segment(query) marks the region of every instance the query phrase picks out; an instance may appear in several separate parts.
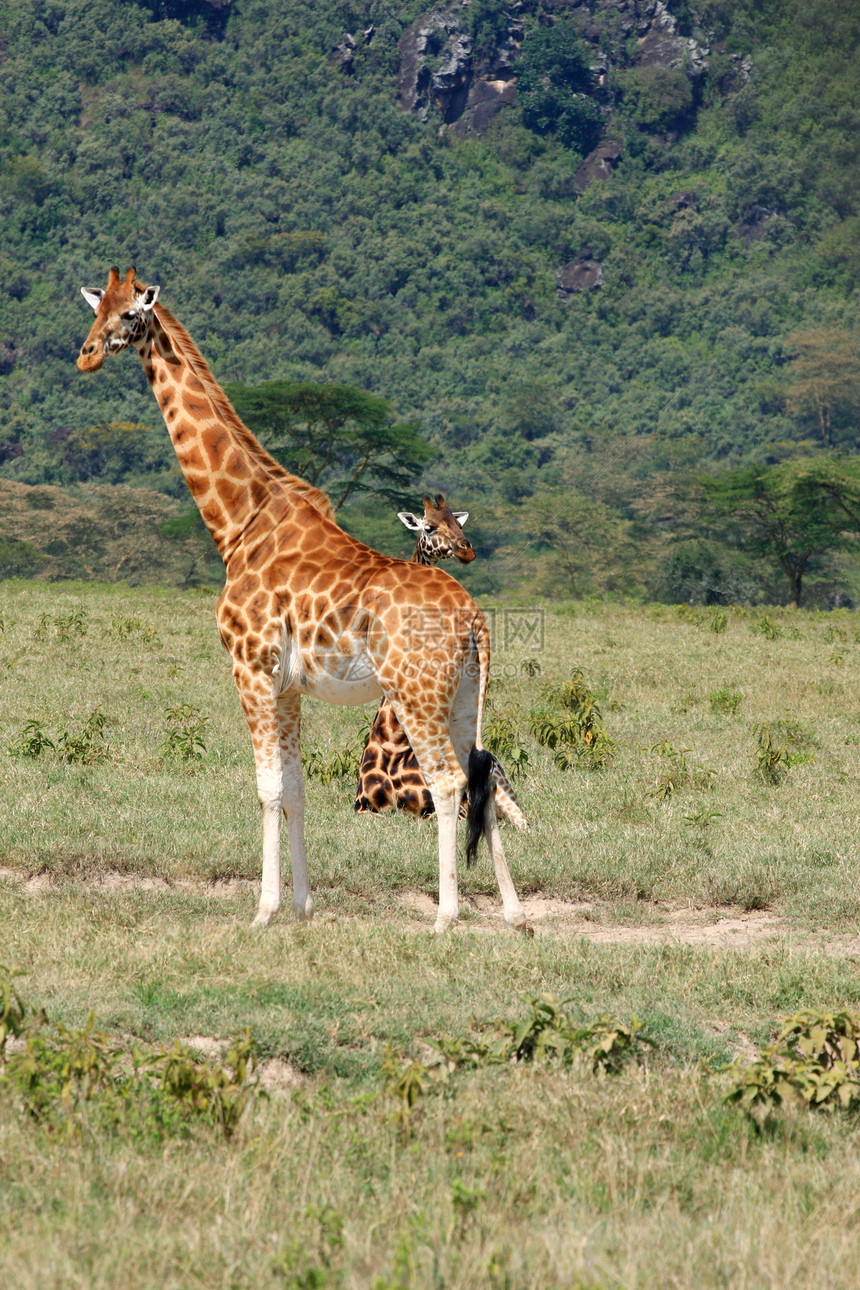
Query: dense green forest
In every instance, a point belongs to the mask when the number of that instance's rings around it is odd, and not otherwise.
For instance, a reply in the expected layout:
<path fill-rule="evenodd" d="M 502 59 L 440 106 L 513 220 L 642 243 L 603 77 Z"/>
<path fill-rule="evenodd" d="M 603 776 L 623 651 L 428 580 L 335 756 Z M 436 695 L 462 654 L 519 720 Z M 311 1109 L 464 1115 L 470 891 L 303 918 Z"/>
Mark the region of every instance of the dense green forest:
<path fill-rule="evenodd" d="M 88 380 L 73 365 L 91 319 L 78 287 L 104 285 L 109 264 L 134 265 L 190 330 L 221 381 L 239 388 L 275 381 L 348 385 L 385 400 L 394 420 L 421 437 L 411 492 L 351 495 L 339 515 L 345 526 L 385 549 L 408 555 L 412 543 L 392 513 L 439 489 L 465 510 L 480 558 L 463 575 L 472 590 L 725 600 L 790 599 L 783 554 L 750 535 L 795 461 L 807 462 L 803 482 L 841 479 L 837 510 L 799 533 L 807 604 L 860 593 L 852 544 L 860 380 L 856 322 L 860 276 L 860 3 L 807 0 L 484 0 L 433 6 L 425 0 L 0 0 L 0 478 L 35 486 L 130 485 L 182 498 L 184 487 L 139 363 L 125 354 Z M 765 481 L 732 510 L 704 479 Z M 0 561 L 27 533 L 4 533 Z"/>

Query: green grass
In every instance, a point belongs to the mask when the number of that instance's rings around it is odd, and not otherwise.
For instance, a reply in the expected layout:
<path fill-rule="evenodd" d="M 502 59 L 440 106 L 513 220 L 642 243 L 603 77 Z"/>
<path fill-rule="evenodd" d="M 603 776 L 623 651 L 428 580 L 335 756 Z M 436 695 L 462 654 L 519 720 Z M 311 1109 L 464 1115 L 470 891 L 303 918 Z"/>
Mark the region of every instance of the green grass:
<path fill-rule="evenodd" d="M 853 927 L 860 916 L 860 884 L 856 863 L 860 758 L 859 621 L 852 615 L 769 614 L 783 634 L 772 640 L 754 632 L 761 613 L 730 617 L 727 632 L 715 635 L 705 614 L 581 606 L 547 617 L 545 645 L 539 677 L 522 674 L 523 652 L 496 650 L 493 700 L 500 710 L 514 713 L 529 754 L 528 772 L 516 789 L 534 828 L 525 838 L 508 834 L 512 871 L 521 891 L 613 901 L 674 901 L 771 909 L 805 926 Z M 23 871 L 68 874 L 109 869 L 163 877 L 259 876 L 261 841 L 250 742 L 213 621 L 214 594 L 8 583 L 2 594 L 0 751 L 16 745 L 26 722 L 37 718 L 56 742 L 63 729 L 77 735 L 96 708 L 106 716 L 105 760 L 68 764 L 49 750 L 39 759 L 1 757 L 0 786 L 4 816 L 4 864 Z M 337 908 L 345 893 L 370 898 L 407 887 L 436 891 L 436 826 L 393 817 L 352 817 L 352 782 L 308 783 L 308 845 L 312 883 L 323 907 Z M 580 666 L 600 701 L 606 731 L 616 743 L 616 761 L 602 771 L 559 770 L 528 733 L 527 713 L 541 704 L 541 687 L 564 679 Z M 304 749 L 358 745 L 360 727 L 372 710 L 343 710 L 305 703 Z M 205 718 L 205 755 L 187 761 L 164 754 L 171 709 L 188 703 Z M 756 773 L 757 725 L 790 726 L 791 769 L 777 785 Z M 690 768 L 705 767 L 710 788 L 687 782 L 661 801 L 660 785 L 674 765 L 671 750 L 684 750 Z M 491 868 L 484 863 L 462 877 L 465 892 L 493 892 Z M 714 710 L 711 695 L 725 689 L 740 697 L 735 714 Z M 56 628 L 83 606 L 85 635 Z"/>
<path fill-rule="evenodd" d="M 0 885 L 0 961 L 24 969 L 18 988 L 32 1007 L 73 1028 L 89 1018 L 123 1043 L 200 1035 L 226 1039 L 249 1027 L 260 1058 L 288 1060 L 297 1082 L 256 1105 L 229 1143 L 204 1126 L 185 1139 L 156 1141 L 90 1118 L 75 1141 L 33 1124 L 0 1083 L 0 1284 L 111 1289 L 133 1275 L 141 1287 L 490 1287 L 813 1286 L 853 1287 L 856 1216 L 850 1198 L 860 1184 L 854 1118 L 788 1113 L 762 1129 L 722 1100 L 727 1084 L 715 1069 L 738 1049 L 767 1043 L 781 1017 L 804 1007 L 860 1007 L 856 956 L 843 951 L 858 918 L 856 787 L 860 741 L 856 617 L 768 613 L 783 633 L 772 639 L 750 630 L 762 615 L 730 616 L 726 632 L 713 634 L 707 614 L 583 605 L 548 616 L 540 677 L 523 675 L 520 655 L 497 650 L 496 708 L 515 711 L 530 762 L 516 790 L 534 825 L 528 836 L 504 831 L 509 860 L 520 892 L 591 901 L 596 926 L 660 927 L 673 909 L 766 910 L 783 920 L 783 937 L 736 952 L 647 940 L 599 944 L 558 929 L 529 940 L 489 930 L 467 907 L 457 933 L 435 939 L 428 916 L 405 908 L 404 892 L 436 893 L 435 824 L 352 816 L 352 783 L 308 783 L 308 854 L 319 918 L 302 928 L 283 916 L 263 933 L 252 933 L 253 882 L 222 898 L 205 886 L 209 877 L 259 878 L 260 835 L 249 740 L 216 633 L 211 594 L 8 583 L 0 589 L 0 808 L 4 822 Z M 525 1015 L 525 998 L 544 992 L 572 999 L 585 1017 L 637 1018 L 654 1047 L 615 1077 L 516 1065 L 459 1072 L 429 1087 L 405 1122 L 387 1089 L 386 1063 L 429 1059 L 431 1042 Z M 583 669 L 617 750 L 605 770 L 559 769 L 528 733 L 527 713 L 577 666 Z M 81 731 L 94 709 L 105 713 L 104 757 L 70 764 L 48 748 L 36 759 L 6 754 L 35 718 L 53 738 Z M 363 714 L 306 704 L 305 745 L 326 750 L 357 739 Z M 185 760 L 164 750 L 168 710 L 183 703 L 206 715 L 204 755 Z M 776 785 L 757 774 L 754 727 L 765 720 L 787 740 L 792 763 Z M 654 790 L 672 759 L 668 747 L 714 772 L 710 788 L 683 781 L 662 801 Z M 466 894 L 497 896 L 485 856 L 461 878 Z M 58 636 L 56 624 L 83 607 L 86 633 Z M 104 882 L 109 873 L 168 881 L 150 888 Z M 711 694 L 741 694 L 734 713 L 713 709 Z M 21 881 L 44 871 L 52 879 L 39 891 Z M 837 933 L 843 952 L 826 952 Z"/>

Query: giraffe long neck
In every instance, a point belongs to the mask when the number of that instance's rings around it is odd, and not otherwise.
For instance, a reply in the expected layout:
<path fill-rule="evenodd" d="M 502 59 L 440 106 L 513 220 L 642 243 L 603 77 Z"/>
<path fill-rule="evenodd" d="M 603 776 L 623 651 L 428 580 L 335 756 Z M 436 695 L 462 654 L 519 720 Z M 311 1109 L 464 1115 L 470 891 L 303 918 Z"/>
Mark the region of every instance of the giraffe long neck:
<path fill-rule="evenodd" d="M 418 564 L 428 566 L 433 566 L 438 562 L 431 558 L 424 549 L 419 539 L 416 543 L 415 553 L 412 558 L 412 562 Z"/>
<path fill-rule="evenodd" d="M 326 496 L 283 469 L 262 447 L 238 416 L 185 329 L 161 305 L 153 312 L 147 332 L 137 346 L 148 378 L 158 402 L 189 489 L 225 563 L 240 541 L 248 525 L 267 505 L 274 492 L 300 495 L 327 514 L 330 508 Z"/>

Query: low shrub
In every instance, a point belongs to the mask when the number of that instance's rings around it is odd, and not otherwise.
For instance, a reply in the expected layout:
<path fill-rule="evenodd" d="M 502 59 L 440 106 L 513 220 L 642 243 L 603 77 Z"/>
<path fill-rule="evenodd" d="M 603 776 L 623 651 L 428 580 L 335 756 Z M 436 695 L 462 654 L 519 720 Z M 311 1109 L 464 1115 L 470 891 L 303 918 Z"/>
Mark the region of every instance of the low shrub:
<path fill-rule="evenodd" d="M 166 731 L 161 747 L 162 754 L 166 757 L 191 762 L 201 759 L 206 751 L 204 732 L 209 720 L 195 704 L 183 703 L 165 709 Z"/>
<path fill-rule="evenodd" d="M 326 786 L 343 780 L 352 780 L 357 776 L 360 766 L 362 749 L 351 744 L 344 744 L 325 753 L 317 748 L 302 756 L 304 767 L 309 777 L 317 779 Z"/>
<path fill-rule="evenodd" d="M 742 701 L 742 694 L 728 685 L 723 685 L 717 690 L 711 692 L 708 697 L 712 712 L 732 716 L 736 715 Z"/>
<path fill-rule="evenodd" d="M 856 1109 L 860 1104 L 860 1016 L 849 1011 L 821 1012 L 806 1010 L 786 1019 L 774 1041 L 764 1049 L 754 1062 L 737 1061 L 727 1068 L 733 1082 L 725 1100 L 740 1105 L 757 1119 L 767 1119 L 777 1108 L 804 1107 L 832 1112 L 839 1109 Z"/>
<path fill-rule="evenodd" d="M 48 733 L 42 720 L 37 718 L 30 718 L 25 722 L 18 740 L 9 747 L 9 754 L 15 757 L 37 759 L 49 751 L 57 753 L 62 760 L 69 764 L 89 764 L 107 759 L 110 751 L 104 742 L 104 731 L 109 722 L 108 717 L 97 706 L 90 714 L 81 730 L 76 732 L 65 729 L 61 730 L 54 740 Z"/>
<path fill-rule="evenodd" d="M 248 1031 L 229 1045 L 223 1062 L 197 1060 L 188 1048 L 177 1041 L 168 1049 L 148 1049 L 125 1045 L 95 1029 L 93 1015 L 81 1029 L 69 1029 L 61 1022 L 51 1023 L 44 1012 L 30 1013 L 12 985 L 13 972 L 0 968 L 0 1095 L 11 1095 L 23 1111 L 54 1135 L 78 1140 L 94 1124 L 126 1130 L 134 1139 L 187 1135 L 195 1123 L 206 1123 L 227 1138 L 232 1136 L 245 1109 L 260 1092 L 254 1074 L 252 1047 Z M 25 1038 L 25 1050 L 5 1056 L 6 1040 L 9 1034 Z"/>
<path fill-rule="evenodd" d="M 570 1012 L 571 1000 L 561 1001 L 548 994 L 527 998 L 527 1014 L 520 1020 L 499 1022 L 480 1040 L 464 1037 L 436 1040 L 433 1045 L 446 1061 L 468 1068 L 516 1062 L 537 1063 L 557 1062 L 564 1066 L 582 1063 L 593 1072 L 617 1073 L 630 1059 L 641 1055 L 642 1045 L 652 1042 L 641 1035 L 639 1024 L 634 1017 L 627 1026 L 610 1014 L 602 1014 L 592 1021 L 576 1020 Z"/>

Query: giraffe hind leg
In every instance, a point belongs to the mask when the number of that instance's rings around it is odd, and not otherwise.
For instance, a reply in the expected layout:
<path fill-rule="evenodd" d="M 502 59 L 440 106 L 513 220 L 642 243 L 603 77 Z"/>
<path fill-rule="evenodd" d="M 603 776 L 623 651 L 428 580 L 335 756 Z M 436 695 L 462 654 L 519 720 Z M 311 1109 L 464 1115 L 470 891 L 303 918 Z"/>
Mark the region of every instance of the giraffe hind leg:
<path fill-rule="evenodd" d="M 459 810 L 466 784 L 466 779 L 447 728 L 448 722 L 439 712 L 429 721 L 414 714 L 410 705 L 395 703 L 396 714 L 429 788 L 438 822 L 439 861 L 439 901 L 435 932 L 443 932 L 456 925 L 459 915 L 456 844 L 456 834 Z"/>
<path fill-rule="evenodd" d="M 468 761 L 468 789 L 469 797 L 468 820 L 467 863 L 473 860 L 482 832 L 491 855 L 503 905 L 505 921 L 512 930 L 530 933 L 526 917 L 509 872 L 499 831 L 495 800 L 494 768 L 495 758 L 488 751 L 472 747 Z"/>
<path fill-rule="evenodd" d="M 314 906 L 310 888 L 305 846 L 304 824 L 305 790 L 300 747 L 301 699 L 299 695 L 285 695 L 278 699 L 277 706 L 282 775 L 281 807 L 288 831 L 292 874 L 292 904 L 294 917 L 301 922 L 309 921 L 313 917 Z"/>

